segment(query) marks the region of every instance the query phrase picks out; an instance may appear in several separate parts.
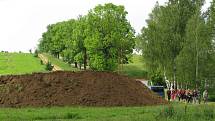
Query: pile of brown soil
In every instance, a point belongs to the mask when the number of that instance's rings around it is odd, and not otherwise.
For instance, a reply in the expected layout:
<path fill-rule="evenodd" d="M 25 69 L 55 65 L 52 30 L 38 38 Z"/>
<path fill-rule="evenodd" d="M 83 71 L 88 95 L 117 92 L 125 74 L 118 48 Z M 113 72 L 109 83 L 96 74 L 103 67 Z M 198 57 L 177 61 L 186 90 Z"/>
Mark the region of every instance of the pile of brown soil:
<path fill-rule="evenodd" d="M 101 72 L 86 71 L 82 72 L 63 72 L 41 73 L 37 73 L 24 75 L 8 76 L 0 76 L 0 107 L 17 107 L 34 106 L 32 107 L 41 106 L 69 106 L 73 105 L 90 106 L 140 106 L 147 105 L 166 104 L 166 101 L 152 92 L 145 86 L 142 83 L 128 77 L 119 75 L 115 73 L 105 72 Z"/>

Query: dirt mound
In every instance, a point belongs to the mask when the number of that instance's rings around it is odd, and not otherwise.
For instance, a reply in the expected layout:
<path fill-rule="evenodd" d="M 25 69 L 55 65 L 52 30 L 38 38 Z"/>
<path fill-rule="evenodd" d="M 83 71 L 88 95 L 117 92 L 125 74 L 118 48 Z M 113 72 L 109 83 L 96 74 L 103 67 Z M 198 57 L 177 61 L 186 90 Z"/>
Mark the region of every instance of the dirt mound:
<path fill-rule="evenodd" d="M 8 76 L 0 76 L 0 107 L 7 107 L 36 106 L 68 106 L 72 105 L 91 106 L 138 106 L 147 105 L 164 104 L 167 102 L 152 92 L 148 89 L 143 84 L 125 76 L 122 76 L 115 73 L 86 71 L 84 72 L 63 72 L 41 73 L 37 73 L 24 75 Z"/>

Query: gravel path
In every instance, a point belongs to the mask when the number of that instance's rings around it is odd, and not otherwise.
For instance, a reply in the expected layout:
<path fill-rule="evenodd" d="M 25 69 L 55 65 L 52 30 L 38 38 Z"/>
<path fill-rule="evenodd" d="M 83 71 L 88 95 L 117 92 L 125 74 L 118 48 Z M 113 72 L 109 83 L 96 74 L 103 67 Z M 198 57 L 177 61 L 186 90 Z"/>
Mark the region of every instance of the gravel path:
<path fill-rule="evenodd" d="M 48 62 L 48 58 L 43 55 L 44 54 L 38 54 L 38 57 L 42 60 L 44 64 L 47 64 Z M 64 69 L 62 69 L 58 66 L 54 64 L 51 64 L 55 67 L 53 67 L 53 71 L 62 71 Z"/>

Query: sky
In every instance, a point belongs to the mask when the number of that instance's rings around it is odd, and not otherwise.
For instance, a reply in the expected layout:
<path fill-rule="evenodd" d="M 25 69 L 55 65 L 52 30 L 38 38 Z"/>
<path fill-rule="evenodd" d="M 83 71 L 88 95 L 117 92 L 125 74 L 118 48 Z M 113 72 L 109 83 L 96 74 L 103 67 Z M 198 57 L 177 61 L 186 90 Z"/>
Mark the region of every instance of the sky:
<path fill-rule="evenodd" d="M 94 8 L 97 4 L 113 3 L 117 5 L 124 5 L 126 10 L 128 13 L 127 18 L 135 29 L 136 33 L 139 33 L 142 27 L 147 25 L 145 21 L 155 5 L 156 1 L 158 1 L 160 5 L 164 5 L 167 0 L 0 0 L 0 51 L 2 50 L 12 52 L 19 52 L 17 51 L 28 52 L 30 48 L 34 50 L 39 42 L 38 40 L 41 38 L 43 32 L 45 32 L 47 25 L 62 21 L 69 20 L 67 19 L 77 18 L 78 15 L 86 15 L 89 10 Z M 208 7 L 211 0 L 207 0 L 206 4 L 204 8 Z"/>

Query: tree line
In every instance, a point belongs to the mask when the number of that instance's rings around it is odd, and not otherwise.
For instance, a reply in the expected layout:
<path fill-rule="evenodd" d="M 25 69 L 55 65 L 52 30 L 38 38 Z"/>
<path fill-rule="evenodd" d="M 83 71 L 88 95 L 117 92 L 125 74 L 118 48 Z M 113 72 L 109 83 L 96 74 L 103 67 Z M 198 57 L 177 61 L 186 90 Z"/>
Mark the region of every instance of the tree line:
<path fill-rule="evenodd" d="M 146 21 L 148 26 L 142 28 L 141 33 L 135 36 L 135 32 L 129 22 L 126 18 L 127 12 L 124 7 L 120 5 L 118 6 L 111 3 L 96 6 L 95 8 L 90 10 L 87 15 L 77 17 L 79 18 L 48 25 L 46 32 L 42 35 L 39 46 L 39 51 L 51 53 L 53 55 L 57 57 L 62 57 L 65 62 L 71 63 L 75 63 L 76 67 L 83 65 L 85 70 L 88 64 L 90 69 L 102 71 L 106 70 L 111 71 L 115 70 L 122 64 L 128 61 L 132 54 L 134 48 L 142 51 L 144 61 L 150 76 L 156 75 L 160 75 L 167 78 L 172 81 L 178 82 L 182 84 L 189 84 L 197 86 L 202 85 L 203 82 L 210 80 L 215 80 L 215 0 L 212 1 L 208 10 L 202 12 L 202 7 L 206 1 L 203 0 L 170 0 L 164 5 L 160 5 L 157 3 Z"/>
<path fill-rule="evenodd" d="M 205 85 L 203 83 L 210 80 L 215 80 L 215 0 L 212 1 L 207 11 L 202 11 L 202 7 L 206 1 L 202 0 L 170 0 L 164 5 L 159 5 L 159 3 L 156 4 L 147 21 L 147 27 L 143 27 L 141 32 L 136 38 L 136 48 L 142 51 L 145 62 L 150 73 L 159 73 L 170 80 L 183 84 L 189 84 L 195 86 Z"/>
<path fill-rule="evenodd" d="M 126 18 L 127 12 L 124 7 L 120 5 L 118 6 L 110 3 L 103 5 L 99 5 L 89 11 L 87 15 L 80 16 L 76 19 L 72 19 L 67 21 L 59 22 L 55 24 L 48 25 L 47 30 L 42 36 L 38 47 L 40 52 L 47 52 L 53 55 L 58 58 L 62 57 L 65 62 L 71 63 L 75 63 L 75 66 L 79 65 L 80 69 L 83 64 L 85 70 L 89 64 L 90 69 L 102 71 L 106 70 L 109 71 L 114 71 L 119 65 L 128 60 L 132 53 L 135 46 L 135 32 L 129 22 Z"/>

